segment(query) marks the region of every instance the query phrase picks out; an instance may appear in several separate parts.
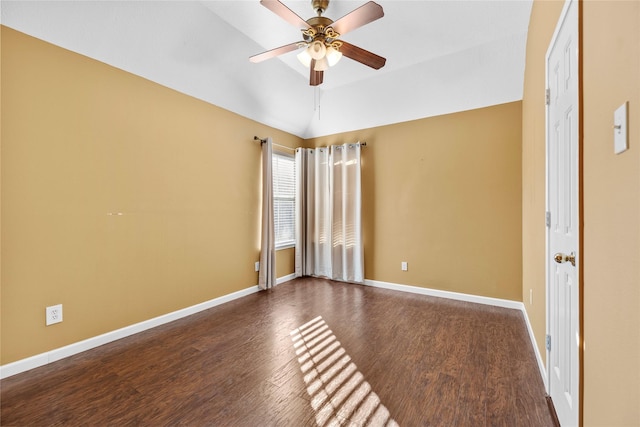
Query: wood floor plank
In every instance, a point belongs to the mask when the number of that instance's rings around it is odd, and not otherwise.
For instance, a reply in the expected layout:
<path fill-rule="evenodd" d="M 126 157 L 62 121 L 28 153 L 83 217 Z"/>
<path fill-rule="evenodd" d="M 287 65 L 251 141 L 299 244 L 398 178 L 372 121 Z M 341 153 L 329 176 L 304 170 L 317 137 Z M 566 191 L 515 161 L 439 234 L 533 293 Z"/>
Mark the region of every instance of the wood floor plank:
<path fill-rule="evenodd" d="M 431 425 L 456 426 L 506 425 L 511 426 L 552 426 L 543 385 L 520 311 L 311 278 L 290 281 L 270 291 L 257 293 L 60 361 L 0 381 L 0 425 L 71 425 L 163 426 L 168 425 L 299 426 Z"/>
<path fill-rule="evenodd" d="M 511 330 L 502 323 L 492 321 L 488 325 L 488 337 L 490 345 L 488 347 L 487 402 L 487 424 L 494 425 L 514 426 L 518 424 L 515 411 L 515 404 L 516 394 L 520 392 L 515 386 L 515 381 L 511 367 L 512 355 L 516 349 L 509 345 L 514 342 Z M 512 351 L 508 353 L 502 349 L 511 347 Z"/>
<path fill-rule="evenodd" d="M 469 342 L 466 355 L 462 358 L 463 362 L 460 367 L 460 376 L 461 380 L 460 392 L 458 400 L 458 406 L 456 410 L 455 425 L 462 427 L 468 426 L 471 427 L 485 425 L 487 406 L 487 390 L 486 392 L 488 369 L 488 352 L 487 348 L 488 344 L 487 333 L 484 323 L 475 319 L 469 327 L 473 332 L 468 336 Z"/>

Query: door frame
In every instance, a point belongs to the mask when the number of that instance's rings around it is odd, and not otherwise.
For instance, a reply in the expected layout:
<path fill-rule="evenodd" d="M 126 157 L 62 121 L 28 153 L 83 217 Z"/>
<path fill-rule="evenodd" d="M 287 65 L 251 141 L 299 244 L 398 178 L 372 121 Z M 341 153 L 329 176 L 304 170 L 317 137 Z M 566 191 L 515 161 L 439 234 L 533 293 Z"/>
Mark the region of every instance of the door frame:
<path fill-rule="evenodd" d="M 545 92 L 550 86 L 548 60 L 552 49 L 559 35 L 561 24 L 566 18 L 571 4 L 575 3 L 577 10 L 577 47 L 578 51 L 577 60 L 577 86 L 577 153 L 576 164 L 578 221 L 577 226 L 578 234 L 576 252 L 577 266 L 576 271 L 578 291 L 578 329 L 579 333 L 577 351 L 575 363 L 578 364 L 577 414 L 578 418 L 578 425 L 582 425 L 583 413 L 583 380 L 584 338 L 583 305 L 583 276 L 584 267 L 583 244 L 584 240 L 583 223 L 583 101 L 582 33 L 583 22 L 582 18 L 583 6 L 581 0 L 565 0 L 564 5 L 548 47 L 545 57 Z M 551 291 L 550 274 L 552 267 L 552 255 L 550 245 L 550 226 L 545 226 L 545 302 L 546 336 L 550 336 L 550 301 Z M 550 204 L 550 180 L 549 159 L 550 147 L 549 104 L 545 101 L 545 212 L 548 216 Z M 545 384 L 547 396 L 550 400 L 551 375 L 550 352 L 547 347 L 545 365 L 546 373 Z"/>

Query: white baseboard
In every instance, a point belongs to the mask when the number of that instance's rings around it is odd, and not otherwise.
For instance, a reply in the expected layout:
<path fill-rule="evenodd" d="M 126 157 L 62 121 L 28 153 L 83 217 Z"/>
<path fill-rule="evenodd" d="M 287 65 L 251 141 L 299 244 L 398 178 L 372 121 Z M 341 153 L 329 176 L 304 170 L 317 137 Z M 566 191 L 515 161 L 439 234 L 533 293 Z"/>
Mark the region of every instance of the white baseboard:
<path fill-rule="evenodd" d="M 547 373 L 544 362 L 538 348 L 532 326 L 529 319 L 526 309 L 523 303 L 522 303 L 522 308 L 521 308 L 526 324 L 531 342 L 536 358 L 540 372 L 542 378 L 544 383 L 545 389 L 548 394 L 549 391 Z"/>
<path fill-rule="evenodd" d="M 501 307 L 520 310 L 525 320 L 531 344 L 535 354 L 539 370 L 546 389 L 548 392 L 547 376 L 545 366 L 537 345 L 535 337 L 527 312 L 523 303 L 517 301 L 501 299 L 447 291 L 433 289 L 371 280 L 365 280 L 365 285 L 393 290 L 456 300 L 476 303 Z"/>
<path fill-rule="evenodd" d="M 13 375 L 30 370 L 97 347 L 108 343 L 182 318 L 216 306 L 260 291 L 257 285 L 248 288 L 163 315 L 81 341 L 7 364 L 0 366 L 0 380 Z"/>
<path fill-rule="evenodd" d="M 508 300 L 474 295 L 426 288 L 415 286 L 405 285 L 379 281 L 365 279 L 365 285 L 387 289 L 437 297 L 489 305 L 521 310 L 522 303 L 517 301 Z"/>
<path fill-rule="evenodd" d="M 295 279 L 295 273 L 293 273 L 286 276 L 281 277 L 276 279 L 276 285 Z"/>

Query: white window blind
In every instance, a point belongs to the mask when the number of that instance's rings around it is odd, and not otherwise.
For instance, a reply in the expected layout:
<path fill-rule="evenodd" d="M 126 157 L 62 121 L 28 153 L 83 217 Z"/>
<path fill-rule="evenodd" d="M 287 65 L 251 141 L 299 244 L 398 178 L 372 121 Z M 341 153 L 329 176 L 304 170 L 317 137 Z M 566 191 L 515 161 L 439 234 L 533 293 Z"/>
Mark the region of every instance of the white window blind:
<path fill-rule="evenodd" d="M 284 154 L 274 153 L 272 158 L 273 162 L 273 193 L 274 205 L 275 245 L 277 249 L 295 244 L 295 162 L 293 157 Z"/>

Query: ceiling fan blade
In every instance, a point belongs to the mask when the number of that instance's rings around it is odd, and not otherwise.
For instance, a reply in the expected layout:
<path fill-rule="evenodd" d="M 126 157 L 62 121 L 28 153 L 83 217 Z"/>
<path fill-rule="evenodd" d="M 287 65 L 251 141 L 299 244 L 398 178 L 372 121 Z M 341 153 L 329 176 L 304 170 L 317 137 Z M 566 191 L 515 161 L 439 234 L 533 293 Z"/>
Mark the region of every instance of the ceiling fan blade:
<path fill-rule="evenodd" d="M 299 42 L 295 42 L 290 44 L 273 49 L 250 57 L 249 60 L 254 63 L 262 62 L 263 61 L 280 55 L 286 53 L 293 51 L 299 48 Z"/>
<path fill-rule="evenodd" d="M 323 83 L 323 71 L 314 71 L 316 60 L 312 59 L 310 66 L 310 85 L 313 86 L 317 86 Z"/>
<path fill-rule="evenodd" d="M 300 29 L 306 29 L 311 27 L 307 22 L 294 12 L 285 5 L 278 0 L 261 0 L 260 3 L 265 7 L 273 12 L 289 23 Z"/>
<path fill-rule="evenodd" d="M 339 50 L 343 55 L 363 64 L 375 69 L 379 69 L 383 67 L 386 63 L 386 59 L 373 53 L 368 51 L 346 42 L 342 41 L 342 45 Z"/>
<path fill-rule="evenodd" d="M 341 35 L 374 21 L 384 16 L 383 8 L 378 4 L 370 0 L 369 2 L 356 9 L 334 22 L 331 26 L 333 29 Z"/>

